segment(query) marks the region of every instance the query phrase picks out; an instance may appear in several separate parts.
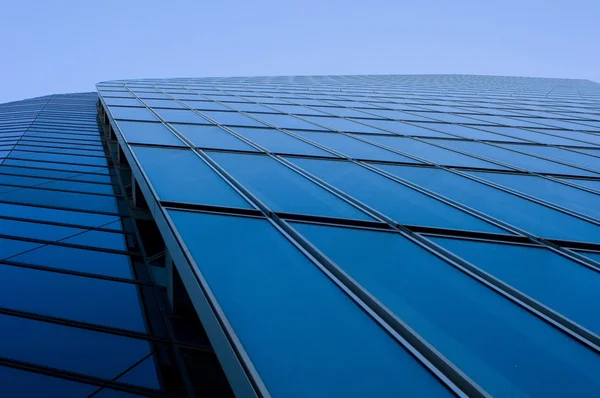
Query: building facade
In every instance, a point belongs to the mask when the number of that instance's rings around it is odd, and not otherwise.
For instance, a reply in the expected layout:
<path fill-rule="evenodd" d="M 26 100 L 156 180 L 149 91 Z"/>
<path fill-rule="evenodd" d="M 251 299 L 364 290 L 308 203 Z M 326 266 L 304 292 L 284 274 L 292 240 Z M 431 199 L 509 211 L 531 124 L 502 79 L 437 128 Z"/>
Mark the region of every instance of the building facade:
<path fill-rule="evenodd" d="M 264 396 L 287 397 L 414 396 L 593 396 L 600 394 L 600 323 L 596 304 L 600 292 L 600 84 L 582 80 L 445 75 L 397 75 L 120 80 L 98 83 L 96 93 L 55 95 L 0 105 L 0 271 L 4 288 L 0 294 L 0 345 L 0 392 L 4 396 Z"/>

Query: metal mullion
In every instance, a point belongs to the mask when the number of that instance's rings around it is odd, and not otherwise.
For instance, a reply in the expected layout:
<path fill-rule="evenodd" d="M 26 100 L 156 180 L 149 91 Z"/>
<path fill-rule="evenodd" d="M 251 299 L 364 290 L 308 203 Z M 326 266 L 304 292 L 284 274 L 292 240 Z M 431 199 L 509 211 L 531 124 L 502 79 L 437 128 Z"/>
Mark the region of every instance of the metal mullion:
<path fill-rule="evenodd" d="M 442 237 L 454 239 L 476 241 L 520 246 L 539 247 L 539 248 L 544 247 L 541 243 L 533 241 L 529 237 L 518 235 L 504 235 L 474 231 L 467 231 L 437 228 L 433 228 L 417 226 L 407 225 L 407 227 L 411 232 L 427 238 L 428 236 L 438 237 Z"/>
<path fill-rule="evenodd" d="M 206 205 L 192 204 L 180 202 L 166 201 L 159 201 L 160 205 L 166 209 L 197 211 L 207 213 L 227 215 L 233 215 L 253 217 L 258 217 L 262 218 L 263 216 L 260 210 L 255 210 L 220 206 Z"/>
<path fill-rule="evenodd" d="M 563 179 L 557 178 L 551 175 L 539 174 L 538 177 L 550 180 L 563 185 L 569 186 L 576 189 L 600 196 L 600 190 L 596 190 L 592 188 L 583 185 L 579 185 L 571 181 L 567 181 Z M 596 181 L 600 183 L 600 179 L 595 179 L 592 177 L 584 177 L 578 178 L 575 176 L 570 180 L 577 180 L 581 179 L 585 181 Z M 568 178 L 570 177 L 565 177 Z"/>

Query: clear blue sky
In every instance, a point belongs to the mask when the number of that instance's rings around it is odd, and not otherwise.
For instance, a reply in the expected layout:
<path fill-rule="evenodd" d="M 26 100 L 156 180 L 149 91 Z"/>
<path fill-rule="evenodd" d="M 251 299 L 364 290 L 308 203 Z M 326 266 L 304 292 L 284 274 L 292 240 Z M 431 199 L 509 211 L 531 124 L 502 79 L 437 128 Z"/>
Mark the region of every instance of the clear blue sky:
<path fill-rule="evenodd" d="M 585 78 L 600 82 L 600 0 L 571 1 L 555 0 L 454 1 L 308 0 L 290 2 L 279 0 L 201 1 L 108 0 L 32 1 L 6 1 L 0 15 L 0 103 L 53 93 L 91 91 L 97 81 L 124 78 L 312 74 L 453 73 Z"/>

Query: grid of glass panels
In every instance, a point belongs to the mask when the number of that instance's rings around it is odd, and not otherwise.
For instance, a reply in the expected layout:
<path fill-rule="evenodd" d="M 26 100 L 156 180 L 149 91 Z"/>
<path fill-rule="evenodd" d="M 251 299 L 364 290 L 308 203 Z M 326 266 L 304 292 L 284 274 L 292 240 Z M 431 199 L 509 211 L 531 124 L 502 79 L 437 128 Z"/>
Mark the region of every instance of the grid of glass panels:
<path fill-rule="evenodd" d="M 186 393 L 182 367 L 178 366 L 172 337 L 168 331 L 161 288 L 155 285 L 145 256 L 137 240 L 122 183 L 98 128 L 97 93 L 54 95 L 0 105 L 0 228 L 0 396 L 118 397 L 179 396 Z M 209 352 L 210 347 L 203 343 L 202 350 Z"/>
<path fill-rule="evenodd" d="M 464 76 L 389 76 L 338 76 L 124 80 L 97 84 L 101 101 L 123 148 L 131 152 L 143 174 L 135 176 L 148 185 L 208 288 L 245 354 L 241 359 L 251 365 L 266 390 L 276 396 L 442 396 L 459 390 L 468 395 L 515 396 L 592 396 L 600 393 L 600 330 L 594 305 L 600 288 L 600 85 L 583 80 Z"/>

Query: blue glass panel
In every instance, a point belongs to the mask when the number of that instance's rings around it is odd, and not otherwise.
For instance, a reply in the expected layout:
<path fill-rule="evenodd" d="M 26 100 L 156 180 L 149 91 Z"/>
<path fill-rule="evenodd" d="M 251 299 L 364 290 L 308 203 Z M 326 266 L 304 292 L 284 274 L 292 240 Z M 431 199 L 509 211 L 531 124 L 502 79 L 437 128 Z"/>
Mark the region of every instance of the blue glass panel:
<path fill-rule="evenodd" d="M 93 166 L 107 166 L 107 162 L 105 158 L 100 158 L 81 156 L 55 154 L 43 153 L 29 152 L 13 150 L 9 157 L 15 159 L 23 159 L 50 162 L 60 162 L 78 164 Z"/>
<path fill-rule="evenodd" d="M 117 213 L 118 209 L 116 201 L 114 197 L 88 194 L 56 191 L 28 188 L 22 188 L 3 186 L 0 185 L 0 200 L 23 203 L 61 207 L 66 207 L 74 209 L 96 211 L 100 211 Z"/>
<path fill-rule="evenodd" d="M 600 219 L 600 196 L 589 192 L 572 187 L 547 179 L 529 175 L 519 175 L 499 173 L 475 172 L 469 172 L 473 175 L 543 200 L 547 201 L 588 216 Z"/>
<path fill-rule="evenodd" d="M 266 220 L 168 210 L 169 214 L 232 327 L 272 396 L 299 397 L 315 396 L 315 391 L 325 397 L 368 396 L 443 396 L 448 394 L 433 377 L 429 374 L 365 313 L 360 309 L 313 264 Z M 352 358 L 352 362 L 361 366 L 350 366 L 340 358 Z M 283 312 L 294 316 L 282 316 Z"/>
<path fill-rule="evenodd" d="M 0 330 L 0 355 L 6 358 L 19 360 L 79 373 L 110 379 L 121 373 L 145 356 L 150 353 L 150 344 L 146 341 L 43 322 L 22 318 L 4 315 L 0 315 L 0 322 L 3 326 Z M 155 368 L 136 381 L 139 385 L 152 388 L 159 388 L 157 377 Z M 93 360 L 82 360 L 82 358 L 93 358 Z"/>
<path fill-rule="evenodd" d="M 443 113 L 437 112 L 419 112 L 419 115 L 424 117 L 417 119 L 411 119 L 413 120 L 426 122 L 435 121 L 440 121 L 448 123 L 477 124 L 479 122 L 472 119 L 462 116 L 454 114 Z M 409 118 L 404 120 L 410 120 Z"/>
<path fill-rule="evenodd" d="M 574 184 L 600 192 L 600 181 L 598 180 L 573 179 L 563 178 L 562 180 L 566 181 L 570 183 Z"/>
<path fill-rule="evenodd" d="M 369 160 L 392 161 L 410 163 L 422 163 L 413 159 L 387 150 L 345 135 L 336 133 L 321 133 L 311 132 L 295 131 L 293 132 L 305 138 L 330 148 L 351 158 Z"/>
<path fill-rule="evenodd" d="M 374 231 L 294 223 L 294 227 L 326 255 L 432 345 L 493 396 L 594 396 L 600 389 L 600 356 L 556 328 L 545 322 L 398 234 Z"/>
<path fill-rule="evenodd" d="M 22 253 L 26 252 L 35 248 L 43 246 L 43 244 L 31 242 L 0 238 L 0 261 L 16 255 Z"/>
<path fill-rule="evenodd" d="M 509 145 L 503 145 L 504 147 L 522 152 L 547 158 L 548 159 L 567 163 L 578 166 L 600 171 L 600 158 L 595 157 L 576 152 L 548 146 L 526 145 Z"/>
<path fill-rule="evenodd" d="M 170 99 L 169 97 L 164 94 L 157 92 L 136 91 L 134 91 L 134 93 L 143 99 Z"/>
<path fill-rule="evenodd" d="M 182 109 L 185 107 L 173 100 L 157 99 L 145 99 L 144 101 L 148 107 L 153 108 L 167 108 Z"/>
<path fill-rule="evenodd" d="M 139 301 L 136 285 L 32 269 L 5 265 L 0 265 L 0 277 L 4 287 L 0 291 L 0 303 L 2 307 L 80 321 L 142 332 L 146 332 L 145 321 Z"/>
<path fill-rule="evenodd" d="M 597 272 L 544 248 L 528 246 L 482 242 L 466 240 L 431 237 L 431 240 L 540 302 L 546 305 L 595 333 L 600 335 L 600 319 L 597 315 L 594 307 L 584 303 L 594 303 L 600 301 L 600 276 Z"/>
<path fill-rule="evenodd" d="M 278 128 L 287 129 L 317 130 L 327 130 L 320 126 L 313 124 L 301 119 L 289 115 L 267 114 L 256 114 L 255 117 L 261 120 Z"/>
<path fill-rule="evenodd" d="M 579 241 L 600 242 L 600 228 L 593 224 L 541 205 L 444 170 L 431 168 L 424 168 L 388 165 L 376 165 L 378 167 L 399 177 L 454 200 L 458 202 L 541 237 L 556 239 Z"/>
<path fill-rule="evenodd" d="M 226 103 L 233 108 L 238 111 L 247 112 L 254 112 L 275 113 L 281 113 L 275 110 L 255 103 Z"/>
<path fill-rule="evenodd" d="M 482 121 L 490 123 L 495 124 L 512 127 L 544 127 L 537 123 L 532 123 L 522 119 L 502 117 L 502 116 L 478 115 L 474 117 L 478 120 L 473 121 L 478 124 L 478 121 Z"/>
<path fill-rule="evenodd" d="M 16 159 L 12 159 L 6 158 L 2 165 L 27 167 L 40 168 L 55 170 L 68 171 L 82 173 L 89 173 L 110 174 L 109 169 L 105 167 L 87 166 L 82 165 L 66 164 L 52 163 L 37 161 L 32 161 Z"/>
<path fill-rule="evenodd" d="M 187 109 L 153 109 L 164 121 L 169 122 L 189 123 L 204 124 L 210 124 L 210 122 L 204 118 L 197 114 L 191 110 Z"/>
<path fill-rule="evenodd" d="M 241 128 L 237 127 L 233 130 L 269 151 L 277 153 L 292 154 L 314 156 L 321 156 L 334 157 L 335 155 L 321 149 L 284 133 L 278 130 L 272 129 Z"/>
<path fill-rule="evenodd" d="M 114 119 L 128 120 L 151 121 L 157 121 L 156 117 L 146 108 L 120 107 L 111 106 L 108 108 Z"/>
<path fill-rule="evenodd" d="M 321 111 L 327 112 L 328 108 L 318 108 L 322 110 L 320 111 L 315 109 L 302 106 L 294 105 L 268 105 L 272 108 L 281 112 L 292 114 L 301 115 L 320 115 L 324 116 L 325 114 Z"/>
<path fill-rule="evenodd" d="M 134 98 L 117 98 L 105 97 L 104 100 L 107 106 L 119 106 L 142 107 L 144 106 L 140 101 Z"/>
<path fill-rule="evenodd" d="M 85 149 L 57 148 L 58 144 L 52 144 L 52 147 L 38 143 L 29 142 L 33 145 L 26 145 L 20 144 L 15 146 L 14 150 L 33 151 L 41 151 L 62 154 L 67 154 L 89 156 L 100 157 L 104 157 L 104 152 L 102 151 Z"/>
<path fill-rule="evenodd" d="M 214 152 L 208 154 L 234 178 L 266 205 L 274 211 L 343 218 L 350 218 L 366 220 L 372 220 L 369 216 L 352 206 L 333 194 L 317 185 L 291 169 L 268 156 L 239 154 Z"/>
<path fill-rule="evenodd" d="M 557 136 L 551 135 L 553 131 L 549 131 L 549 134 L 545 134 L 529 130 L 507 127 L 485 126 L 484 129 L 492 132 L 526 140 L 528 140 L 539 143 L 555 145 L 579 145 L 576 141 L 571 140 Z"/>
<path fill-rule="evenodd" d="M 579 148 L 569 148 L 569 149 L 586 154 L 591 156 L 600 157 L 600 148 L 598 147 L 593 147 L 583 148 L 577 147 Z"/>
<path fill-rule="evenodd" d="M 11 236 L 45 240 L 54 241 L 63 239 L 85 231 L 84 229 L 73 228 L 69 227 L 51 225 L 5 219 L 0 218 L 0 230 L 3 234 L 7 234 Z"/>
<path fill-rule="evenodd" d="M 364 133 L 373 134 L 380 134 L 385 133 L 380 130 L 367 125 L 366 125 L 342 118 L 330 117 L 308 116 L 303 117 L 309 121 L 320 125 L 332 130 L 346 132 Z"/>
<path fill-rule="evenodd" d="M 5 257 L 2 259 L 29 264 L 38 265 L 53 268 L 62 269 L 108 276 L 132 279 L 133 275 L 129 257 L 125 255 L 59 246 L 47 245 L 36 248 L 40 244 L 35 244 L 34 249 L 23 253 L 19 249 L 20 254 Z M 11 244 L 18 241 L 10 241 Z"/>
<path fill-rule="evenodd" d="M 173 124 L 172 126 L 189 140 L 195 147 L 218 149 L 243 150 L 256 152 L 257 150 L 228 132 L 217 126 L 194 125 L 184 124 Z"/>
<path fill-rule="evenodd" d="M 372 136 L 368 139 L 423 159 L 436 164 L 449 166 L 466 167 L 485 168 L 507 170 L 507 168 L 453 151 L 420 141 L 404 137 Z"/>
<path fill-rule="evenodd" d="M 103 98 L 111 97 L 132 98 L 133 96 L 130 92 L 124 91 L 123 91 L 122 91 L 100 90 L 99 92 Z"/>
<path fill-rule="evenodd" d="M 596 176 L 597 174 L 592 173 L 579 169 L 547 160 L 530 156 L 483 143 L 468 141 L 431 140 L 434 143 L 469 153 L 500 162 L 526 170 L 543 173 L 548 173 L 589 176 Z"/>
<path fill-rule="evenodd" d="M 203 110 L 221 110 L 228 111 L 231 109 L 215 102 L 205 101 L 184 101 L 184 103 L 194 109 Z"/>
<path fill-rule="evenodd" d="M 107 249 L 126 251 L 127 247 L 124 234 L 101 231 L 89 230 L 89 231 L 61 240 L 61 242 Z"/>
<path fill-rule="evenodd" d="M 369 170 L 354 163 L 349 162 L 296 158 L 288 158 L 288 160 L 319 178 L 396 221 L 401 224 L 430 226 L 444 228 L 481 231 L 495 233 L 506 233 L 505 231 L 453 207 Z"/>
<path fill-rule="evenodd" d="M 24 187 L 35 187 L 73 191 L 85 192 L 111 195 L 114 194 L 113 186 L 109 185 L 96 184 L 90 183 L 59 180 L 54 180 L 38 178 L 0 174 L 0 184 L 6 184 Z M 4 188 L 0 189 L 0 192 L 15 189 L 11 187 L 12 188 Z M 5 171 L 4 168 L 0 168 L 0 172 Z"/>
<path fill-rule="evenodd" d="M 265 127 L 265 125 L 241 113 L 232 111 L 228 112 L 208 111 L 203 111 L 202 113 L 218 123 L 222 125 L 240 126 L 261 127 Z"/>
<path fill-rule="evenodd" d="M 124 136 L 127 142 L 134 143 L 153 144 L 162 145 L 185 146 L 185 144 L 166 127 L 161 123 L 136 122 L 126 121 L 119 121 L 117 124 Z"/>
<path fill-rule="evenodd" d="M 368 113 L 354 109 L 342 107 L 319 107 L 318 109 L 323 112 L 340 117 L 345 117 L 359 119 L 365 119 L 363 118 L 372 119 L 376 119 L 377 115 L 372 114 L 371 110 L 368 110 Z M 368 120 L 361 120 L 359 121 L 364 122 L 368 124 Z M 364 104 L 357 103 L 357 108 Z M 380 134 L 386 132 L 377 132 Z M 359 120 L 354 120 L 358 122 Z"/>
<path fill-rule="evenodd" d="M 461 125 L 440 123 L 415 123 L 420 126 L 437 130 L 455 136 L 451 138 L 456 137 L 483 140 L 513 142 L 525 142 L 519 139 L 500 135 Z M 482 128 L 486 128 L 488 126 L 479 126 Z"/>
<path fill-rule="evenodd" d="M 452 137 L 446 134 L 429 129 L 424 128 L 410 124 L 397 121 L 381 120 L 362 120 L 362 122 L 396 134 L 403 135 L 411 136 L 434 137 L 449 138 L 447 137 Z M 381 133 L 385 133 L 383 130 Z"/>
<path fill-rule="evenodd" d="M 148 374 L 155 371 L 155 366 L 154 357 L 150 356 L 137 365 L 133 368 L 129 370 L 115 381 L 130 384 L 139 384 L 139 380 L 143 380 L 146 376 Z"/>
<path fill-rule="evenodd" d="M 51 397 L 74 398 L 88 397 L 99 388 L 98 386 L 88 385 L 76 382 L 44 375 L 39 373 L 35 373 L 8 367 L 0 366 L 0 395 L 4 397 Z"/>
<path fill-rule="evenodd" d="M 63 210 L 49 209 L 31 206 L 24 206 L 13 204 L 0 203 L 0 215 L 29 219 L 34 220 L 56 222 L 93 227 L 101 227 L 119 220 L 118 216 L 112 216 Z"/>
<path fill-rule="evenodd" d="M 192 151 L 161 148 L 133 147 L 133 151 L 150 182 L 156 191 L 160 200 L 203 204 L 219 206 L 245 208 L 252 208 L 241 196 Z"/>

